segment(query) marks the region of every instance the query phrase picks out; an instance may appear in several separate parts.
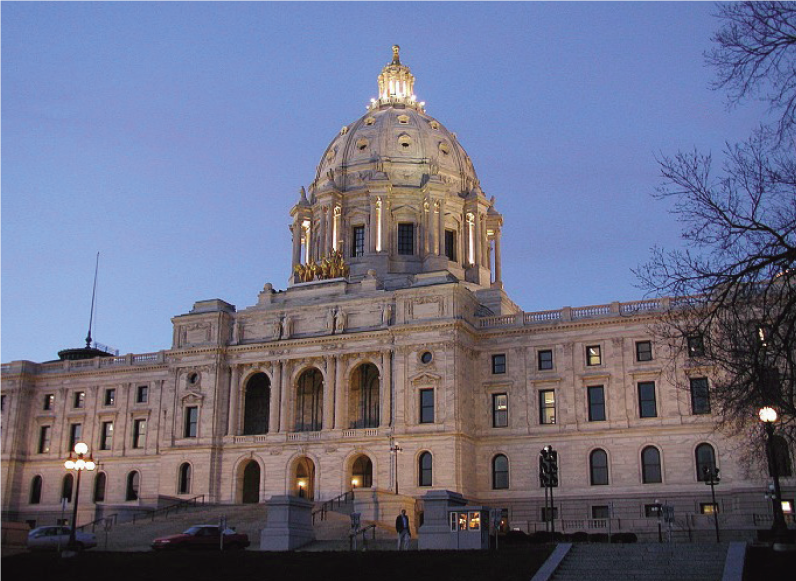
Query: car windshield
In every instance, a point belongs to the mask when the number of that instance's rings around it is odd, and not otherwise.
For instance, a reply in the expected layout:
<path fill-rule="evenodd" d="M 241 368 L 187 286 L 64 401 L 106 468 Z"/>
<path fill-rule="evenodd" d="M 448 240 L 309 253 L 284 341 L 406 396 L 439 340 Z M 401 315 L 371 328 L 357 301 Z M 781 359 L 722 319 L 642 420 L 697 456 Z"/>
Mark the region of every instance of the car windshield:
<path fill-rule="evenodd" d="M 212 534 L 214 533 L 213 527 L 201 526 L 193 526 L 186 530 L 185 530 L 183 534 L 195 536 L 200 536 Z"/>

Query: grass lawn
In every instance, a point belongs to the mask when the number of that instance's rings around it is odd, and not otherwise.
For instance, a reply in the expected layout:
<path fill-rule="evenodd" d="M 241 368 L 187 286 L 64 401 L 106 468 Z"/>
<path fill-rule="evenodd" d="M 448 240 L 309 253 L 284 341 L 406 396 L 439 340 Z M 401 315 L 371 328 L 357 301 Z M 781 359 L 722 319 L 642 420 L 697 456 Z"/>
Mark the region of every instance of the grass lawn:
<path fill-rule="evenodd" d="M 121 553 L 90 551 L 71 559 L 62 559 L 56 554 L 21 554 L 3 558 L 1 566 L 3 581 L 30 580 L 42 581 L 55 580 L 150 581 L 237 581 L 260 579 L 286 581 L 353 579 L 372 579 L 380 581 L 528 581 L 553 550 L 554 545 L 538 545 L 521 548 L 510 548 L 493 551 L 328 552 L 310 553 L 295 552 L 273 553 L 251 551 L 216 553 L 211 552 L 139 553 Z"/>

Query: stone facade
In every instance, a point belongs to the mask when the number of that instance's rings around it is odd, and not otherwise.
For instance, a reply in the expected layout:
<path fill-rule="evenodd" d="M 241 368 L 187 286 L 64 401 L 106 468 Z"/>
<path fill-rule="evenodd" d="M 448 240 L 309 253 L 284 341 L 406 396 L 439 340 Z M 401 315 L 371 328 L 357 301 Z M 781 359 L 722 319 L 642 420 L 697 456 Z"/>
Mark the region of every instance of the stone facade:
<path fill-rule="evenodd" d="M 675 504 L 680 526 L 711 527 L 702 508 L 710 502 L 710 490 L 698 479 L 697 450 L 712 451 L 723 480 L 717 490 L 724 525 L 749 530 L 771 513 L 763 497 L 766 476 L 739 460 L 745 444 L 716 432 L 714 416 L 694 407 L 690 379 L 710 379 L 711 369 L 673 355 L 649 333 L 657 315 L 671 307 L 666 299 L 525 313 L 503 291 L 499 237 L 503 219 L 481 189 L 471 161 L 454 135 L 427 114 L 412 93 L 414 79 L 396 51 L 379 78 L 380 95 L 361 119 L 344 127 L 324 152 L 314 180 L 291 210 L 293 241 L 290 285 L 279 292 L 266 283 L 255 305 L 240 310 L 221 300 L 200 301 L 187 313 L 174 317 L 172 347 L 155 353 L 40 363 L 17 361 L 3 365 L 2 498 L 4 519 L 52 522 L 59 516 L 66 455 L 77 426 L 99 464 L 97 472 L 85 474 L 79 521 L 155 507 L 169 499 L 201 496 L 213 503 L 266 502 L 270 497 L 288 495 L 328 501 L 356 487 L 400 495 L 408 503 L 432 490 L 451 490 L 478 504 L 506 509 L 509 525 L 529 531 L 544 527 L 537 455 L 544 445 L 553 444 L 560 457 L 560 486 L 555 490 L 560 526 L 590 531 L 602 528 L 609 505 L 618 527 L 650 530 L 658 521 L 647 517 L 648 506 L 660 500 Z M 783 479 L 786 499 L 795 496 L 793 477 Z"/>

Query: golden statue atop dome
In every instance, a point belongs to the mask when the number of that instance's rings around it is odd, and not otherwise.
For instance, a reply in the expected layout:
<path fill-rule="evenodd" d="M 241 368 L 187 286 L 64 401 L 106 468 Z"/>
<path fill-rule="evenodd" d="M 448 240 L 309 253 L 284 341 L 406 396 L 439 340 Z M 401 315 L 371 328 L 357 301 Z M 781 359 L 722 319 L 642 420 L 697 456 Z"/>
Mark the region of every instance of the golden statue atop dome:
<path fill-rule="evenodd" d="M 393 58 L 392 63 L 390 64 L 397 65 L 401 65 L 399 55 L 400 46 L 396 44 L 392 46 Z"/>

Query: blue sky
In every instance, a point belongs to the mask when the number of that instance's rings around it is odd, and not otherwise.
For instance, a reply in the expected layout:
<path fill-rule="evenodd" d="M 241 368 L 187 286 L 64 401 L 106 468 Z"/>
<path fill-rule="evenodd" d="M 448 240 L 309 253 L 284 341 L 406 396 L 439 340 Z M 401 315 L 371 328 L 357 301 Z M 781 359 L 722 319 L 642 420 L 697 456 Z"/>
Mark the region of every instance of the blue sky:
<path fill-rule="evenodd" d="M 472 158 L 484 190 L 504 215 L 503 278 L 508 295 L 526 311 L 642 299 L 631 269 L 647 260 L 652 245 L 679 245 L 679 228 L 664 203 L 651 198 L 660 180 L 656 157 L 696 148 L 720 158 L 725 141 L 741 141 L 763 118 L 759 103 L 727 111 L 724 94 L 708 88 L 714 76 L 702 56 L 719 24 L 710 3 L 373 3 L 149 2 L 32 3 L 2 2 L 2 360 L 51 360 L 61 348 L 82 346 L 88 324 L 95 254 L 101 252 L 94 339 L 129 353 L 151 352 L 171 347 L 171 317 L 188 312 L 197 300 L 221 298 L 243 309 L 253 304 L 266 281 L 284 290 L 290 270 L 289 211 L 300 187 L 310 184 L 323 151 L 342 126 L 359 118 L 376 92 L 376 79 L 396 43 L 416 78 L 415 92 L 429 113 L 455 133 Z"/>

